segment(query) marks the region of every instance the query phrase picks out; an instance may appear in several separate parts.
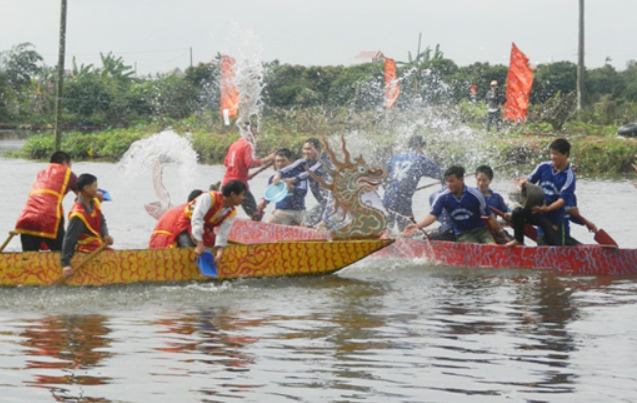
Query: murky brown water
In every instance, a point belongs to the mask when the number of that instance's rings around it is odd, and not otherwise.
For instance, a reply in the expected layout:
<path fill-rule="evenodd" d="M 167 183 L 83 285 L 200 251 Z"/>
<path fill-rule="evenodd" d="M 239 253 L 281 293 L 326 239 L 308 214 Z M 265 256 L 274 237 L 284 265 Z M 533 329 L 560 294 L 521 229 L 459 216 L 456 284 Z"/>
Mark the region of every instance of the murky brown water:
<path fill-rule="evenodd" d="M 326 401 L 475 402 L 512 401 L 634 401 L 637 391 L 634 363 L 637 359 L 637 277 L 624 278 L 555 276 L 547 272 L 515 270 L 458 269 L 417 262 L 366 260 L 331 277 L 245 280 L 216 284 L 138 285 L 84 288 L 0 288 L 0 400 L 4 402 L 77 401 L 168 402 L 181 401 L 322 402 Z M 91 172 L 98 176 L 100 187 L 109 190 L 115 200 L 103 207 L 118 248 L 144 247 L 155 222 L 144 211 L 142 205 L 156 199 L 148 176 L 126 177 L 111 164 L 74 163 L 76 173 Z M 579 203 L 589 219 L 608 231 L 624 247 L 637 246 L 634 203 L 637 190 L 627 181 L 581 181 L 578 188 Z M 0 172 L 6 184 L 0 203 L 0 234 L 12 229 L 34 176 L 43 164 L 0 158 Z M 204 187 L 220 178 L 220 167 L 201 167 L 189 183 L 169 176 L 165 179 L 174 201 L 181 202 L 192 186 Z M 253 186 L 256 195 L 266 187 L 256 178 Z M 583 240 L 593 239 L 584 230 L 576 234 Z M 13 240 L 8 249 L 17 251 L 19 243 Z M 425 212 L 418 203 L 417 216 Z"/>

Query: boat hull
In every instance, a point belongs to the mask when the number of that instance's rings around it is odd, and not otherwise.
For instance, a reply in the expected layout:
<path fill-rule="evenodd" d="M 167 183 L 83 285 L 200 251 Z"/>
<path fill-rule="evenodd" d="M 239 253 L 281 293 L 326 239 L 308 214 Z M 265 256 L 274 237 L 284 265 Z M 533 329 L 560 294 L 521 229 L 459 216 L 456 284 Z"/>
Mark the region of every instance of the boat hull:
<path fill-rule="evenodd" d="M 450 266 L 472 268 L 515 268 L 549 270 L 561 273 L 588 275 L 637 275 L 637 249 L 626 249 L 597 245 L 585 245 L 565 247 L 547 246 L 532 246 L 509 248 L 499 245 L 485 245 L 415 239 L 399 238 L 391 245 L 372 254 L 372 258 L 393 258 L 408 259 L 423 258 Z M 236 219 L 229 237 L 249 244 L 253 238 L 256 242 L 266 242 L 276 240 L 307 239 L 325 239 L 328 233 L 306 228 L 253 222 L 249 220 Z"/>
<path fill-rule="evenodd" d="M 359 260 L 392 243 L 392 240 L 353 240 L 351 241 L 298 241 L 243 245 L 230 245 L 224 250 L 224 254 L 217 266 L 218 280 L 252 277 L 270 277 L 329 274 L 341 269 Z M 204 281 L 212 279 L 202 275 L 194 261 L 195 256 L 192 248 L 171 248 L 169 249 L 123 250 L 109 250 L 101 252 L 82 267 L 65 283 L 69 285 L 100 285 L 145 282 Z M 56 252 L 20 252 L 0 254 L 0 285 L 5 286 L 32 285 L 50 285 L 55 283 L 61 275 L 60 254 Z M 79 252 L 71 263 L 76 266 L 84 256 Z"/>

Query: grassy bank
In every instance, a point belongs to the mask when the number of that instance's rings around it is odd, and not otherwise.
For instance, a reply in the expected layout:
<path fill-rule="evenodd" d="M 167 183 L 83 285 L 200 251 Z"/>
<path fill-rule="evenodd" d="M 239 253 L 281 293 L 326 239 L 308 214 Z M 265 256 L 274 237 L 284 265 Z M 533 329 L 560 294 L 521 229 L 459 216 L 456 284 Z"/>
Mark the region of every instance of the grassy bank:
<path fill-rule="evenodd" d="M 491 134 L 480 138 L 478 145 L 464 144 L 475 139 L 465 141 L 461 135 L 439 136 L 445 129 L 422 127 L 412 130 L 428 138 L 437 138 L 429 145 L 445 152 L 438 153 L 438 162 L 443 166 L 466 160 L 458 154 L 467 153 L 467 148 L 474 147 L 486 150 L 490 164 L 511 167 L 524 171 L 530 169 L 548 156 L 546 148 L 553 139 L 559 136 L 566 137 L 572 143 L 571 161 L 576 164 L 579 176 L 604 176 L 634 172 L 631 166 L 637 159 L 637 139 L 620 137 L 614 134 L 614 128 L 571 122 L 558 133 L 551 132 L 549 127 L 530 124 L 506 127 L 501 135 Z M 70 154 L 74 160 L 96 159 L 114 161 L 119 160 L 133 142 L 159 132 L 169 126 L 177 134 L 190 136 L 193 148 L 198 154 L 200 164 L 221 164 L 230 144 L 239 137 L 235 126 L 225 127 L 215 118 L 200 116 L 180 121 L 158 123 L 123 129 L 114 129 L 91 133 L 71 132 L 63 134 L 62 149 Z M 319 111 L 304 111 L 300 110 L 280 115 L 273 114 L 262 122 L 258 141 L 259 155 L 285 146 L 298 152 L 305 138 L 329 134 L 356 132 L 370 144 L 371 150 L 377 157 L 394 145 L 399 124 L 410 119 L 403 116 L 399 119 L 389 114 L 375 113 L 360 115 L 353 119 L 345 114 L 327 116 Z M 32 159 L 48 159 L 54 148 L 54 134 L 42 133 L 31 137 L 21 151 L 11 152 L 10 156 Z M 478 120 L 469 119 L 459 123 L 477 133 L 483 130 Z"/>

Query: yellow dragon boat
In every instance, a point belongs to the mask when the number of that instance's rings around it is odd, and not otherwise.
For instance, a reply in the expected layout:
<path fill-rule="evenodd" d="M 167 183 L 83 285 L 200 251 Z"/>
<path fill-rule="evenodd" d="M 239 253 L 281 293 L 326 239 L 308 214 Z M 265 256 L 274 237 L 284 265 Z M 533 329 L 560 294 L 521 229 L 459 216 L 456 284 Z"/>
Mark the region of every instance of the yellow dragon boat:
<path fill-rule="evenodd" d="M 229 245 L 217 265 L 217 277 L 213 278 L 202 275 L 195 261 L 194 249 L 188 248 L 155 249 L 133 250 L 105 250 L 97 254 L 76 270 L 73 276 L 66 280 L 65 284 L 75 286 L 120 284 L 141 282 L 156 283 L 188 281 L 203 281 L 258 277 L 272 277 L 331 274 L 391 244 L 394 240 L 378 239 L 370 240 L 318 241 L 298 241 L 267 243 L 246 245 L 242 244 Z M 24 285 L 39 286 L 56 284 L 61 277 L 60 252 L 15 252 L 13 253 L 0 253 L 0 286 L 19 286 Z M 76 253 L 71 264 L 75 267 L 86 258 L 86 254 Z"/>

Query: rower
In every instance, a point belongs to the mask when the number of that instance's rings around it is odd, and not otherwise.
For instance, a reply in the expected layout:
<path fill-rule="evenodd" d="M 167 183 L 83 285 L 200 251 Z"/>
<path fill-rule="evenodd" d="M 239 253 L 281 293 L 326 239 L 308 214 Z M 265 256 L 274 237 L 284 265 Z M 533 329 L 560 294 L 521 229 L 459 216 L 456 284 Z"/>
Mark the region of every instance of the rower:
<path fill-rule="evenodd" d="M 450 216 L 454 231 L 459 242 L 476 243 L 496 243 L 481 216 L 487 216 L 490 224 L 497 232 L 501 232 L 501 228 L 488 208 L 484 196 L 477 188 L 467 187 L 464 183 L 464 168 L 458 165 L 450 166 L 444 173 L 444 177 L 447 187 L 435 199 L 430 213 L 418 223 L 408 225 L 402 233 L 403 236 L 410 236 L 418 230 L 430 225 L 446 210 Z"/>
<path fill-rule="evenodd" d="M 72 190 L 75 192 L 77 177 L 71 170 L 71 158 L 69 154 L 58 150 L 51 156 L 49 165 L 37 175 L 33 183 L 29 197 L 16 223 L 15 232 L 21 234 L 22 251 L 37 251 L 45 248 L 55 252 L 61 250 L 64 237 L 64 214 L 62 204 L 62 200 L 67 193 Z"/>
<path fill-rule="evenodd" d="M 524 225 L 528 223 L 538 226 L 542 229 L 546 243 L 550 245 L 565 245 L 566 241 L 563 226 L 563 221 L 566 201 L 573 197 L 576 185 L 576 176 L 568 160 L 570 153 L 570 144 L 566 139 L 560 138 L 555 140 L 549 145 L 550 161 L 540 163 L 528 177 L 519 181 L 519 185 L 523 187 L 527 182 L 541 186 L 543 190 L 543 204 L 526 208 L 518 207 L 512 211 L 512 221 L 515 232 L 515 239 L 507 244 L 507 246 L 523 245 L 524 240 Z"/>
<path fill-rule="evenodd" d="M 74 270 L 71 265 L 71 260 L 77 247 L 77 251 L 88 252 L 93 251 L 104 244 L 109 245 L 113 245 L 113 238 L 108 234 L 108 230 L 105 218 L 101 210 L 101 204 L 98 198 L 99 194 L 97 179 L 94 175 L 86 173 L 80 175 L 77 180 L 77 199 L 69 214 L 69 224 L 63 240 L 61 258 L 61 263 L 63 270 L 63 275 L 68 278 L 72 275 Z"/>
<path fill-rule="evenodd" d="M 204 251 L 204 247 L 208 245 L 207 237 L 213 235 L 214 227 L 219 228 L 214 240 L 214 246 L 216 250 L 215 260 L 221 259 L 236 212 L 236 207 L 242 203 L 246 190 L 246 186 L 241 180 L 231 180 L 224 185 L 221 192 L 213 191 L 204 192 L 193 200 L 187 203 L 185 207 L 176 213 L 174 217 L 164 231 L 166 236 L 156 245 L 151 245 L 150 247 L 162 248 L 175 247 L 195 247 L 195 255 L 200 256 Z M 153 237 L 159 230 L 155 230 Z"/>

